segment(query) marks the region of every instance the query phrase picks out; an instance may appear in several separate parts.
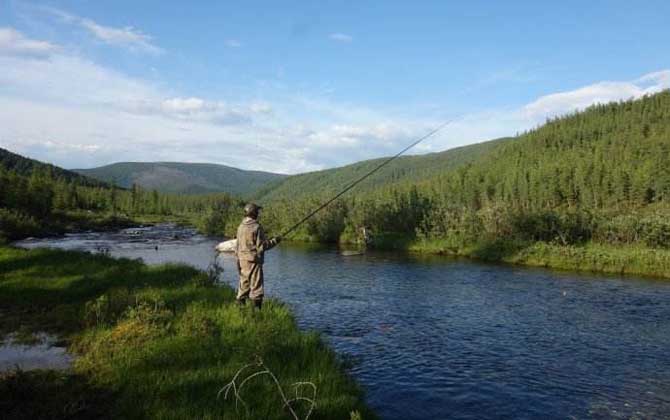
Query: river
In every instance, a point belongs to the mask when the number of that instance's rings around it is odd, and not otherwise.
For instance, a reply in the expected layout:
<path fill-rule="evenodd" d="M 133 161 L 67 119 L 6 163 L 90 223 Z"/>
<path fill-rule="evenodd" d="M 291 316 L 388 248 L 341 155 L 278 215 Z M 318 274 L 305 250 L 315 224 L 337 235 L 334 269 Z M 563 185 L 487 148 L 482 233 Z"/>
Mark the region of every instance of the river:
<path fill-rule="evenodd" d="M 388 253 L 374 253 L 345 257 L 334 247 L 282 245 L 268 253 L 266 261 L 266 293 L 291 305 L 302 329 L 317 330 L 348 363 L 352 375 L 365 387 L 368 403 L 384 419 L 465 419 L 670 418 L 670 281 L 570 273 L 473 262 L 442 257 L 425 257 Z M 114 256 L 141 258 L 148 263 L 183 262 L 205 269 L 211 261 L 216 241 L 197 234 L 193 230 L 170 225 L 106 233 L 71 234 L 64 237 L 23 241 L 17 244 L 28 248 L 44 246 L 94 251 L 107 250 Z M 236 276 L 233 256 L 223 255 L 223 282 L 235 286 Z"/>

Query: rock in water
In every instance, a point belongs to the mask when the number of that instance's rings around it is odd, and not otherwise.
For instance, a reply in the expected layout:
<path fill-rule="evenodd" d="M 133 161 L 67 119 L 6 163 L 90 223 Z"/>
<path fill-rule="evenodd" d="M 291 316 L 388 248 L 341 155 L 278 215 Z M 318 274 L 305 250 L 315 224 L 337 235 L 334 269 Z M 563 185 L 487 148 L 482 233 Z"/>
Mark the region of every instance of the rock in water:
<path fill-rule="evenodd" d="M 235 252 L 237 244 L 237 240 L 236 239 L 232 239 L 232 240 L 225 241 L 218 244 L 215 248 L 218 252 Z"/>

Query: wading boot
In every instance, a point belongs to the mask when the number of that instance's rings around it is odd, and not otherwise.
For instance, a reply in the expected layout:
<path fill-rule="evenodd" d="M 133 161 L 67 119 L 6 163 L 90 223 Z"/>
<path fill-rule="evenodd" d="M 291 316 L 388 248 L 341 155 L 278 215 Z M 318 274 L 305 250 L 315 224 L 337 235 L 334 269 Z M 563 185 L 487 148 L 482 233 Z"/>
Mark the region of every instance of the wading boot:
<path fill-rule="evenodd" d="M 256 299 L 258 300 L 252 300 L 252 309 L 255 313 L 255 311 L 260 311 L 262 307 L 262 300 L 260 299 Z"/>
<path fill-rule="evenodd" d="M 240 309 L 241 311 L 246 305 L 246 299 L 236 299 L 236 302 L 238 306 Z"/>

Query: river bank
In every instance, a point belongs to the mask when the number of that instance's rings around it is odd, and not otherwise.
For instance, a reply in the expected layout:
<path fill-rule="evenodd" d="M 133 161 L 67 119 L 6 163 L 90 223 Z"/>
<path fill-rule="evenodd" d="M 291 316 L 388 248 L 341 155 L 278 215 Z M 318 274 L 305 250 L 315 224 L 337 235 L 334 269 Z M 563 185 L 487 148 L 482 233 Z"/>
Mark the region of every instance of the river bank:
<path fill-rule="evenodd" d="M 381 235 L 375 239 L 373 246 L 377 249 L 401 251 L 422 254 L 449 255 L 469 258 L 482 261 L 504 263 L 516 265 L 582 272 L 635 275 L 665 278 L 670 278 L 670 250 L 646 247 L 641 245 L 609 245 L 590 242 L 578 245 L 560 245 L 551 243 L 501 239 L 479 241 L 474 243 L 463 241 L 453 238 L 428 240 L 410 239 L 394 235 Z"/>
<path fill-rule="evenodd" d="M 85 253 L 40 249 L 27 251 L 0 246 L 0 334 L 5 335 L 18 329 L 25 335 L 43 332 L 59 336 L 76 356 L 72 372 L 10 372 L 0 377 L 0 405 L 10 418 L 59 416 L 104 412 L 113 417 L 130 418 L 240 418 L 248 408 L 250 417 L 290 418 L 277 386 L 267 374 L 256 377 L 245 384 L 238 394 L 248 406 L 217 393 L 244 367 L 236 386 L 252 373 L 266 368 L 275 375 L 289 399 L 297 395 L 317 400 L 313 415 L 317 418 L 349 418 L 351 411 L 360 411 L 364 418 L 374 418 L 363 402 L 362 391 L 344 372 L 344 367 L 316 333 L 301 333 L 289 309 L 277 300 L 270 300 L 259 314 L 236 306 L 232 288 L 213 284 L 213 276 L 184 265 L 147 266 L 137 260 L 119 259 Z M 303 419 L 311 407 L 309 401 L 299 400 L 290 404 Z M 292 384 L 311 382 L 317 391 L 314 398 L 311 385 L 301 384 L 296 391 Z M 38 394 L 41 404 L 31 404 Z"/>

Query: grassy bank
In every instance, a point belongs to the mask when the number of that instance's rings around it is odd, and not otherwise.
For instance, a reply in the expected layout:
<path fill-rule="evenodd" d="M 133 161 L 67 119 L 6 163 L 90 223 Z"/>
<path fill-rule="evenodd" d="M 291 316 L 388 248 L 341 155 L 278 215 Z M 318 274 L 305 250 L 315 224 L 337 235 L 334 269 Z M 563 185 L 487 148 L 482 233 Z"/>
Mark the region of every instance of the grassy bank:
<path fill-rule="evenodd" d="M 543 267 L 566 270 L 651 276 L 670 278 L 670 250 L 649 248 L 639 245 L 605 245 L 591 242 L 580 245 L 560 245 L 543 242 L 535 242 L 507 240 L 500 239 L 475 243 L 467 243 L 454 238 L 442 240 L 419 240 L 413 241 L 398 239 L 385 238 L 379 242 L 382 248 L 397 248 L 413 252 L 462 256 L 492 262 L 502 262 L 521 265 Z"/>
<path fill-rule="evenodd" d="M 0 246 L 0 332 L 4 334 L 18 330 L 24 335 L 31 332 L 46 331 L 60 336 L 78 356 L 71 374 L 48 372 L 13 372 L 0 377 L 0 406 L 4 418 L 46 417 L 61 418 L 104 412 L 112 418 L 291 418 L 276 385 L 268 374 L 255 377 L 245 384 L 239 395 L 248 406 L 216 395 L 243 366 L 250 365 L 236 381 L 266 367 L 275 375 L 288 398 L 295 397 L 294 383 L 309 381 L 316 387 L 316 406 L 311 418 L 348 419 L 351 412 L 358 409 L 366 419 L 374 416 L 363 406 L 361 389 L 343 372 L 343 366 L 316 334 L 300 332 L 288 308 L 276 301 L 269 301 L 260 313 L 254 313 L 248 308 L 240 309 L 234 303 L 234 292 L 228 287 L 215 287 L 207 274 L 185 266 L 174 265 L 147 267 L 139 261 L 52 250 L 21 250 Z M 291 403 L 297 414 L 304 417 L 310 407 L 306 401 Z M 302 385 L 298 391 L 304 396 L 312 397 L 311 385 Z"/>

